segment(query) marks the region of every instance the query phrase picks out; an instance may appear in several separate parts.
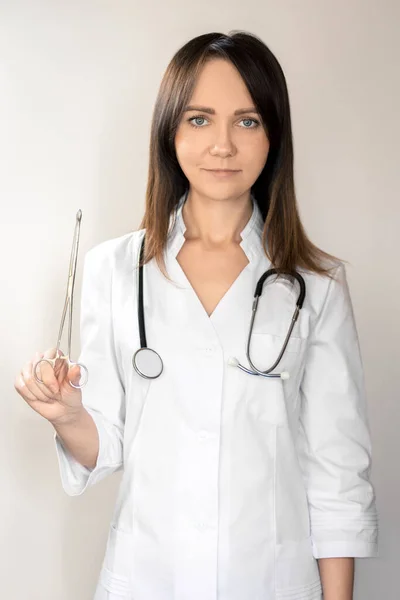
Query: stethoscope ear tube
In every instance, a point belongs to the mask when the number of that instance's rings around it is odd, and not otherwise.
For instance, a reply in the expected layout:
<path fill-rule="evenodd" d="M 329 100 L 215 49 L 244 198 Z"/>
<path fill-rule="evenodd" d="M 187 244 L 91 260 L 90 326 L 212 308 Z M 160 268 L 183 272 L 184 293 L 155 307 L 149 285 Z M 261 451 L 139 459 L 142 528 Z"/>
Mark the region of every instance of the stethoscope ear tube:
<path fill-rule="evenodd" d="M 283 379 L 289 379 L 289 373 L 285 372 L 278 374 L 272 372 L 279 364 L 286 349 L 294 326 L 304 302 L 306 287 L 303 277 L 297 272 L 291 274 L 298 282 L 300 287 L 300 291 L 297 299 L 295 308 L 290 325 L 281 350 L 276 360 L 272 366 L 265 370 L 258 369 L 251 360 L 250 349 L 251 337 L 256 313 L 258 305 L 258 300 L 262 293 L 263 286 L 268 277 L 278 273 L 278 269 L 270 269 L 263 274 L 257 283 L 254 298 L 249 333 L 247 342 L 246 355 L 252 370 L 246 368 L 238 362 L 237 366 L 242 370 L 250 374 L 259 375 L 266 377 L 280 377 Z"/>
<path fill-rule="evenodd" d="M 299 294 L 296 305 L 300 311 L 305 299 L 306 289 L 304 279 L 299 273 L 295 272 L 293 273 L 287 274 L 293 277 L 298 281 L 300 288 Z M 276 269 L 270 269 L 262 275 L 257 283 L 254 295 L 254 297 L 258 299 L 262 294 L 263 285 L 268 277 L 274 274 L 279 274 L 279 271 Z"/>

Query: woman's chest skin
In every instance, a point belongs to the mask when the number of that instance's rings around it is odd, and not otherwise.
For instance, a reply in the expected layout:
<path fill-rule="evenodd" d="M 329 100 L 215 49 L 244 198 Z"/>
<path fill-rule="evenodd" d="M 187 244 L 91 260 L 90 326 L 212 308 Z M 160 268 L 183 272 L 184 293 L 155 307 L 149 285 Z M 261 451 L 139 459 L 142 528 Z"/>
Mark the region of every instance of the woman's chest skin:
<path fill-rule="evenodd" d="M 217 306 L 249 263 L 248 259 L 239 244 L 232 244 L 228 249 L 214 250 L 205 250 L 199 247 L 196 242 L 186 241 L 177 255 L 176 260 L 203 306 L 208 316 L 212 314 Z"/>

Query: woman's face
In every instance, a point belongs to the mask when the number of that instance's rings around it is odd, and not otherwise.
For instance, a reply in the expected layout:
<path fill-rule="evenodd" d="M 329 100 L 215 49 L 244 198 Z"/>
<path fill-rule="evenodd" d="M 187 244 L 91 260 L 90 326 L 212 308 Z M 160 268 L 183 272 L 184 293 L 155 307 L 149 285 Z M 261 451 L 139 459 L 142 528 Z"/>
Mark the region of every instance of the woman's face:
<path fill-rule="evenodd" d="M 199 75 L 194 91 L 189 103 L 190 110 L 184 111 L 176 133 L 175 146 L 178 161 L 193 190 L 202 195 L 213 198 L 234 198 L 248 192 L 261 173 L 268 157 L 269 141 L 253 102 L 244 82 L 235 67 L 229 61 L 214 59 L 206 63 Z M 238 171 L 228 176 L 215 176 L 210 169 L 233 169 Z M 234 115 L 238 109 L 247 109 L 243 113 Z"/>

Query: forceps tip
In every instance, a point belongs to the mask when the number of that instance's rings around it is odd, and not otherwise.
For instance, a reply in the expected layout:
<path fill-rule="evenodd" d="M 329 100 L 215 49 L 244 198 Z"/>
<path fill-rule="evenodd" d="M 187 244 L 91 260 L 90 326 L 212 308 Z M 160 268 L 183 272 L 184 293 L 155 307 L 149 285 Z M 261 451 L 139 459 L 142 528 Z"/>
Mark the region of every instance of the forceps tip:
<path fill-rule="evenodd" d="M 82 213 L 81 209 L 79 209 L 76 216 L 77 220 L 80 221 L 82 217 Z"/>

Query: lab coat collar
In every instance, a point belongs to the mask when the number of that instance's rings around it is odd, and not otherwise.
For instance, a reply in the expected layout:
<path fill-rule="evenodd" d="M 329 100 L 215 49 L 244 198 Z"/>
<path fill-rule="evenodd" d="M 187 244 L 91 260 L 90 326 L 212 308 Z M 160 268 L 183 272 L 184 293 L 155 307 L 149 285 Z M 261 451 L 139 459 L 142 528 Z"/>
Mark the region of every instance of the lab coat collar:
<path fill-rule="evenodd" d="M 265 255 L 262 243 L 262 233 L 264 225 L 264 221 L 260 210 L 253 194 L 251 194 L 253 209 L 252 215 L 240 234 L 242 239 L 240 245 L 247 257 L 250 264 L 247 266 L 251 269 L 255 267 L 258 259 L 261 255 Z M 170 221 L 170 228 L 168 236 L 168 249 L 175 259 L 185 240 L 184 234 L 186 230 L 186 226 L 182 214 L 183 207 L 188 195 L 188 191 L 186 191 L 179 200 L 177 208 L 171 216 Z"/>

